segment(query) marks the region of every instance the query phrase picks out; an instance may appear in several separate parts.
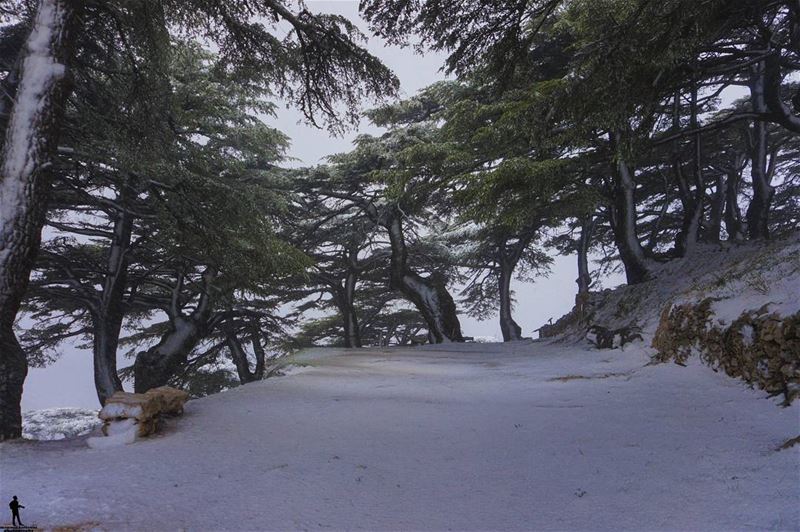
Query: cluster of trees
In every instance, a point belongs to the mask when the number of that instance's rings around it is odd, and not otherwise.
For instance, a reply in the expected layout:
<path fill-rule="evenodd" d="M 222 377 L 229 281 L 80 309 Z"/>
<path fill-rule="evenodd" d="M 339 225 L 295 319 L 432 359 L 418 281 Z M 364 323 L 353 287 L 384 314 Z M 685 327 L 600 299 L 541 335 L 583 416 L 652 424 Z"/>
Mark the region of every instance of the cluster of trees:
<path fill-rule="evenodd" d="M 20 0 L 0 9 L 0 129 L 4 130 L 0 184 L 0 438 L 20 436 L 19 402 L 28 363 L 45 364 L 62 341 L 82 337 L 93 352 L 96 389 L 101 403 L 131 377 L 137 391 L 172 382 L 201 394 L 233 383 L 223 361 L 230 359 L 242 384 L 265 376 L 269 354 L 290 337 L 296 346 L 325 341 L 352 347 L 413 342 L 423 333 L 432 342 L 463 341 L 457 308 L 482 318 L 498 313 L 504 341 L 522 338 L 513 314 L 512 278 L 527 280 L 547 272 L 553 252 L 577 255 L 577 312 L 597 279 L 588 257 L 595 252 L 605 267 L 622 267 L 630 284 L 650 280 L 658 262 L 688 257 L 699 244 L 763 239 L 796 229 L 799 215 L 800 111 L 800 5 L 795 1 L 518 0 L 489 3 L 472 0 L 362 0 L 360 7 L 373 32 L 390 43 L 444 51 L 452 80 L 435 84 L 411 98 L 377 107 L 366 115 L 387 133 L 358 137 L 353 150 L 314 168 L 290 169 L 280 167 L 289 139 L 264 123 L 276 95 L 299 107 L 309 121 L 337 132 L 357 118 L 363 98 L 394 95 L 398 83 L 390 71 L 364 49 L 352 22 L 267 0 L 221 2 Z M 130 368 L 116 368 L 117 353 L 125 345 L 135 360 Z M 15 329 L 20 307 L 35 326 Z M 215 55 L 197 43 L 214 43 Z"/>

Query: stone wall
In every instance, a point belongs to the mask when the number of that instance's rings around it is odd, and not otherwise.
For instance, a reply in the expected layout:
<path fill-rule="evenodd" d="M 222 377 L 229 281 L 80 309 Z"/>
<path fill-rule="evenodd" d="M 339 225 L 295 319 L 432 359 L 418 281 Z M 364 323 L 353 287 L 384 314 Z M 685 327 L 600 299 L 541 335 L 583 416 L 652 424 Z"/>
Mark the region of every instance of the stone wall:
<path fill-rule="evenodd" d="M 768 304 L 757 310 L 745 311 L 729 325 L 717 322 L 712 311 L 713 298 L 707 298 L 696 304 L 687 303 L 667 306 L 663 311 L 652 344 L 657 351 L 656 360 L 682 363 L 692 354 L 698 354 L 702 361 L 732 377 L 739 378 L 776 396 L 782 394 L 786 406 L 800 396 L 800 312 L 787 316 L 782 316 L 769 310 Z"/>

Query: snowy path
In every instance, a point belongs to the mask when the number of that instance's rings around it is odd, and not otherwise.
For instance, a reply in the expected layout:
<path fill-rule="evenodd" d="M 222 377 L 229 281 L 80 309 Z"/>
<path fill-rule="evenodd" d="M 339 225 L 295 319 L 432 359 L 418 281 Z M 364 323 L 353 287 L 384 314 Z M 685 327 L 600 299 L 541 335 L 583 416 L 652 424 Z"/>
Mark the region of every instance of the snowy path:
<path fill-rule="evenodd" d="M 584 351 L 535 343 L 510 346 L 465 345 L 460 353 L 438 349 L 375 351 L 331 351 L 298 374 L 254 384 L 190 403 L 184 418 L 171 422 L 163 435 L 113 450 L 90 450 L 83 441 L 0 444 L 1 497 L 17 494 L 27 507 L 22 517 L 41 526 L 92 525 L 105 529 L 305 529 L 309 530 L 552 529 L 800 530 L 800 448 L 774 453 L 775 446 L 800 433 L 799 409 L 783 409 L 737 382 L 700 366 L 643 366 L 648 359 L 634 351 Z"/>

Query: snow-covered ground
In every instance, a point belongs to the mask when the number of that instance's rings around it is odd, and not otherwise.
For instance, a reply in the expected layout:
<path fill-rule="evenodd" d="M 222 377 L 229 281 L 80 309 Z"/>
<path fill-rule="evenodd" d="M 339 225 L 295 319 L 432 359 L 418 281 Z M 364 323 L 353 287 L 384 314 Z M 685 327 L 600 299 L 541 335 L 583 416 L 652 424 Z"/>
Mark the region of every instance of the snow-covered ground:
<path fill-rule="evenodd" d="M 169 421 L 162 434 L 121 448 L 89 450 L 84 437 L 54 442 L 16 442 L 0 444 L 1 497 L 17 494 L 24 505 L 23 519 L 47 527 L 80 526 L 114 530 L 330 529 L 405 530 L 547 529 L 572 530 L 800 530 L 800 447 L 776 452 L 775 447 L 800 433 L 799 407 L 782 409 L 762 394 L 693 361 L 688 367 L 649 364 L 645 348 L 605 351 L 536 342 L 509 344 L 472 344 L 384 350 L 322 350 L 299 357 L 306 365 L 287 376 L 248 385 L 187 404 L 185 417 Z"/>

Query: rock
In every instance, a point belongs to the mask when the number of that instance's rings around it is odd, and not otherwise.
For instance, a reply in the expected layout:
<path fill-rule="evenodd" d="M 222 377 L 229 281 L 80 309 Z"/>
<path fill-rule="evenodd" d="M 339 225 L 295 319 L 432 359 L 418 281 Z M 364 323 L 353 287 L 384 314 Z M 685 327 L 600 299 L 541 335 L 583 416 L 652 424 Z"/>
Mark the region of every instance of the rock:
<path fill-rule="evenodd" d="M 158 397 L 141 394 L 117 391 L 108 399 L 98 415 L 104 421 L 109 420 L 131 418 L 141 421 L 147 421 L 158 415 L 160 408 L 160 403 Z"/>
<path fill-rule="evenodd" d="M 102 429 L 105 438 L 90 438 L 89 445 L 93 448 L 103 448 L 121 444 L 133 443 L 137 437 L 149 436 L 157 431 L 160 417 L 164 415 L 174 416 L 182 414 L 184 405 L 190 396 L 187 392 L 166 386 L 152 389 L 143 394 L 123 392 L 116 392 L 108 400 L 98 415 L 104 422 Z"/>
<path fill-rule="evenodd" d="M 652 345 L 658 352 L 655 359 L 661 361 L 673 360 L 681 364 L 694 352 L 699 353 L 701 360 L 712 367 L 721 369 L 730 376 L 740 378 L 749 384 L 757 386 L 772 395 L 783 395 L 786 407 L 798 397 L 797 389 L 800 385 L 800 343 L 795 339 L 800 321 L 800 313 L 784 316 L 768 312 L 766 305 L 757 310 L 745 311 L 728 326 L 713 320 L 710 304 L 713 300 L 707 299 L 698 304 L 685 304 L 668 307 L 663 311 Z"/>
<path fill-rule="evenodd" d="M 167 386 L 163 386 L 146 391 L 144 395 L 152 398 L 158 402 L 159 412 L 164 415 L 175 416 L 182 414 L 185 402 L 189 399 L 189 394 L 185 391 Z"/>

